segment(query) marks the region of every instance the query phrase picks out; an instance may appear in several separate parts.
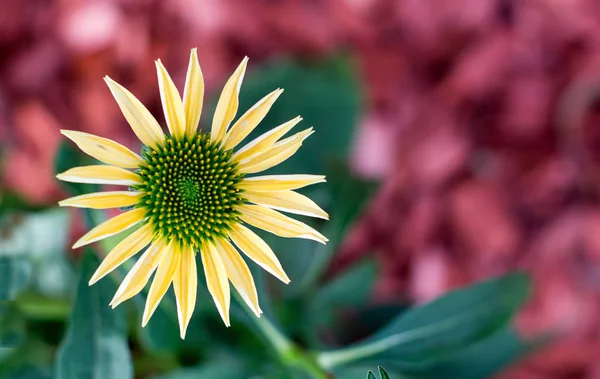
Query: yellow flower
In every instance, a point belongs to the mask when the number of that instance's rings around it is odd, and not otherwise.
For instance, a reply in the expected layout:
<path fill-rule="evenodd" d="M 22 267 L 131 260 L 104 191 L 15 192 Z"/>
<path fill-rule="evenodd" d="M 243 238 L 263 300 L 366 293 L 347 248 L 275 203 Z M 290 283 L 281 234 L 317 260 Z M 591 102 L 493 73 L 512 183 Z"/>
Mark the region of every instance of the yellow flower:
<path fill-rule="evenodd" d="M 141 291 L 155 271 L 143 314 L 142 326 L 146 325 L 171 283 L 173 283 L 182 339 L 194 310 L 197 287 L 196 254 L 200 253 L 208 289 L 225 324 L 229 327 L 230 282 L 257 316 L 261 314 L 255 285 L 249 269 L 238 251 L 242 252 L 260 266 L 285 283 L 290 282 L 276 256 L 266 243 L 244 224 L 262 229 L 282 237 L 311 239 L 323 243 L 327 242 L 326 238 L 308 225 L 286 216 L 279 211 L 327 219 L 328 215 L 312 201 L 294 190 L 308 185 L 326 181 L 325 177 L 316 175 L 284 175 L 246 176 L 269 169 L 292 156 L 312 132 L 311 128 L 282 139 L 302 118 L 297 117 L 250 141 L 240 149 L 235 149 L 262 120 L 283 90 L 278 89 L 264 97 L 230 126 L 238 109 L 238 97 L 247 62 L 246 57 L 227 82 L 220 96 L 213 119 L 210 134 L 197 130 L 201 112 L 204 93 L 204 83 L 195 48 L 191 53 L 182 101 L 178 91 L 159 59 L 156 63 L 161 99 L 169 134 L 165 134 L 153 116 L 133 94 L 106 76 L 105 80 L 129 124 L 144 146 L 140 155 L 111 140 L 82 132 L 63 130 L 63 134 L 77 144 L 82 151 L 107 164 L 73 168 L 56 176 L 66 182 L 127 185 L 128 190 L 86 194 L 61 201 L 59 205 L 100 209 L 124 207 L 128 210 L 92 229 L 74 244 L 75 248 L 115 235 L 137 225 L 142 225 L 111 250 L 90 280 L 90 286 L 141 250 L 145 249 L 118 289 L 110 304 L 113 308 Z"/>

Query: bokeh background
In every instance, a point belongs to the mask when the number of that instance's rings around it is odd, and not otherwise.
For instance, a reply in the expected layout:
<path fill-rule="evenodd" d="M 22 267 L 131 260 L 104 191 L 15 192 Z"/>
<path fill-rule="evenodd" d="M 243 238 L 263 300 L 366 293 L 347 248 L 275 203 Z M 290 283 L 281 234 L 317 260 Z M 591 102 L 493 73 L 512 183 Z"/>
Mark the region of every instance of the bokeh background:
<path fill-rule="evenodd" d="M 107 74 L 127 87 L 161 119 L 154 60 L 161 57 L 179 87 L 183 85 L 190 48 L 197 47 L 209 98 L 218 94 L 223 83 L 244 56 L 250 56 L 249 75 L 259 71 L 273 89 L 284 84 L 296 72 L 285 64 L 322 68 L 313 81 L 356 92 L 358 110 L 349 110 L 334 100 L 322 121 L 311 120 L 319 140 L 320 130 L 328 130 L 321 146 L 336 145 L 337 140 L 351 141 L 348 163 L 357 175 L 380 182 L 378 191 L 334 258 L 331 275 L 369 254 L 382 263 L 371 303 L 407 300 L 421 303 L 462 285 L 516 269 L 528 271 L 535 282 L 532 297 L 515 322 L 525 336 L 551 329 L 560 336 L 551 344 L 499 376 L 504 379 L 573 379 L 600 378 L 600 131 L 600 3 L 596 0 L 134 0 L 107 1 L 57 0 L 2 0 L 0 7 L 0 199 L 3 213 L 15 208 L 35 210 L 49 207 L 68 195 L 55 179 L 55 158 L 61 142 L 60 128 L 79 130 L 115 139 L 135 149 L 135 140 L 102 79 Z M 64 246 L 86 230 L 80 216 L 75 212 L 52 215 L 54 244 Z M 38 278 L 47 292 L 61 294 L 73 287 L 56 280 L 70 272 L 63 262 L 44 257 Z M 350 83 L 328 82 L 328 67 L 341 61 L 351 69 Z M 301 103 L 316 101 L 327 106 L 328 98 L 309 95 Z M 42 228 L 37 221 L 27 223 L 29 229 Z M 49 243 L 38 242 L 40 251 Z"/>

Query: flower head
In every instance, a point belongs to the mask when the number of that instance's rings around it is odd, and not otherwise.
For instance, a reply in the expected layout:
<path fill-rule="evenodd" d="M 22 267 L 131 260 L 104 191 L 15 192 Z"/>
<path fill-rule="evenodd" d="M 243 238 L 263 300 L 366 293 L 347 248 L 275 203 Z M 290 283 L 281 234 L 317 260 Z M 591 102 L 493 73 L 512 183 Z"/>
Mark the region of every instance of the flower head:
<path fill-rule="evenodd" d="M 297 117 L 237 148 L 262 120 L 283 90 L 278 89 L 264 97 L 231 125 L 238 108 L 238 97 L 247 62 L 243 60 L 226 84 L 220 96 L 209 134 L 197 129 L 203 104 L 204 84 L 195 48 L 191 54 L 182 100 L 178 91 L 159 59 L 156 64 L 161 99 L 169 134 L 165 134 L 157 121 L 135 96 L 107 76 L 105 80 L 129 124 L 144 146 L 138 155 L 117 142 L 87 133 L 66 130 L 60 131 L 78 145 L 81 150 L 106 164 L 73 168 L 56 176 L 62 180 L 72 182 L 123 185 L 127 190 L 86 194 L 61 201 L 59 205 L 99 209 L 124 208 L 128 210 L 90 230 L 74 244 L 75 248 L 115 235 L 133 227 L 139 227 L 110 251 L 90 280 L 90 286 L 140 251 L 145 250 L 122 282 L 110 304 L 113 308 L 140 292 L 155 273 L 148 295 L 142 321 L 145 326 L 169 287 L 173 282 L 182 339 L 193 313 L 196 300 L 197 282 L 196 254 L 200 255 L 209 291 L 225 324 L 229 326 L 230 282 L 257 316 L 261 314 L 253 278 L 239 251 L 286 284 L 289 280 L 276 256 L 266 243 L 245 224 L 288 238 L 305 238 L 324 243 L 328 240 L 312 228 L 278 211 L 328 219 L 327 214 L 308 198 L 293 190 L 326 180 L 322 175 L 280 175 L 248 176 L 271 168 L 293 155 L 312 132 L 310 128 L 288 137 L 283 138 L 302 118 Z"/>

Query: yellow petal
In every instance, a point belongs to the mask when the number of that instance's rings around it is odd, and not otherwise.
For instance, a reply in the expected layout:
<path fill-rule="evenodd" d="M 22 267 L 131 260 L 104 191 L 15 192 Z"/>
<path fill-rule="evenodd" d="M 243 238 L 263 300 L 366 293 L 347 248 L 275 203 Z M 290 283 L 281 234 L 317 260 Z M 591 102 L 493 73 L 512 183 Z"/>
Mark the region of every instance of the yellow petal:
<path fill-rule="evenodd" d="M 101 161 L 110 165 L 126 168 L 137 168 L 143 162 L 141 157 L 130 150 L 126 147 L 116 142 L 109 139 L 82 132 L 67 130 L 61 130 L 61 133 L 74 142 L 85 153 Z"/>
<path fill-rule="evenodd" d="M 167 71 L 159 59 L 155 62 L 156 64 L 161 100 L 166 121 L 169 130 L 173 136 L 182 137 L 185 133 L 186 124 L 185 118 L 184 107 L 179 93 Z"/>
<path fill-rule="evenodd" d="M 229 149 L 233 148 L 239 144 L 242 140 L 248 136 L 265 117 L 274 103 L 284 90 L 282 89 L 277 89 L 260 100 L 252 107 L 231 127 L 226 136 L 224 142 L 224 148 Z"/>
<path fill-rule="evenodd" d="M 194 248 L 190 246 L 184 248 L 179 252 L 181 255 L 181 261 L 178 269 L 175 274 L 173 282 L 177 305 L 178 317 L 180 328 L 180 335 L 183 340 L 185 338 L 186 330 L 195 308 L 197 289 L 197 272 Z"/>
<path fill-rule="evenodd" d="M 254 173 L 263 171 L 279 164 L 295 154 L 302 144 L 303 140 L 310 136 L 313 132 L 312 128 L 305 130 L 274 144 L 273 147 L 260 154 L 258 154 L 239 164 L 239 171 L 246 173 Z"/>
<path fill-rule="evenodd" d="M 322 182 L 325 182 L 325 176 L 321 175 L 307 175 L 299 174 L 297 175 L 270 175 L 244 178 L 238 186 L 239 188 L 247 191 L 264 192 L 271 192 L 276 191 L 291 190 Z"/>
<path fill-rule="evenodd" d="M 115 294 L 110 304 L 114 308 L 123 302 L 138 294 L 143 289 L 158 266 L 166 251 L 166 244 L 161 240 L 157 240 L 147 249 L 128 273 Z"/>
<path fill-rule="evenodd" d="M 277 257 L 268 245 L 257 235 L 245 226 L 238 224 L 232 228 L 232 229 L 229 233 L 231 239 L 240 250 L 264 269 L 285 283 L 289 283 L 290 280 L 283 269 Z"/>
<path fill-rule="evenodd" d="M 186 79 L 183 99 L 186 122 L 186 132 L 188 136 L 193 136 L 197 129 L 200 118 L 203 105 L 204 87 L 204 81 L 202 72 L 198 61 L 196 47 L 191 52 L 189 64 Z"/>
<path fill-rule="evenodd" d="M 148 295 L 142 319 L 142 327 L 145 327 L 160 302 L 167 291 L 174 277 L 176 271 L 180 264 L 181 256 L 174 247 L 174 243 L 172 241 L 166 248 L 158 267 L 157 272 L 152 282 Z"/>
<path fill-rule="evenodd" d="M 303 119 L 299 116 L 261 135 L 250 142 L 243 147 L 233 155 L 232 160 L 237 163 L 245 160 L 257 154 L 262 153 L 271 147 L 275 142 L 289 131 Z"/>
<path fill-rule="evenodd" d="M 228 126 L 235 116 L 236 115 L 239 103 L 239 93 L 246 68 L 248 60 L 246 56 L 225 85 L 217 104 L 212 124 L 211 133 L 211 141 L 222 141 L 226 134 Z"/>
<path fill-rule="evenodd" d="M 215 243 L 223 262 L 229 279 L 233 285 L 252 311 L 259 317 L 262 312 L 259 306 L 257 292 L 252 275 L 247 265 L 236 249 L 232 246 L 230 242 L 224 239 L 217 239 Z"/>
<path fill-rule="evenodd" d="M 147 224 L 138 229 L 116 245 L 109 253 L 101 263 L 93 275 L 89 282 L 90 286 L 111 272 L 120 265 L 138 252 L 150 243 L 152 240 L 153 235 L 151 226 Z"/>
<path fill-rule="evenodd" d="M 112 236 L 130 228 L 143 220 L 146 216 L 146 210 L 142 208 L 131 210 L 114 217 L 100 224 L 92 229 L 77 241 L 73 246 L 73 248 L 77 248 L 102 239 Z"/>
<path fill-rule="evenodd" d="M 111 192 L 103 192 L 93 193 L 72 197 L 59 202 L 59 206 L 67 206 L 83 208 L 101 209 L 125 207 L 131 206 L 137 204 L 141 198 L 143 194 L 142 192 L 126 191 L 115 191 Z"/>
<path fill-rule="evenodd" d="M 216 248 L 212 244 L 208 243 L 201 248 L 202 261 L 204 268 L 208 289 L 226 326 L 230 326 L 229 316 L 230 298 L 230 290 L 226 270 L 222 260 Z"/>
<path fill-rule="evenodd" d="M 274 209 L 290 213 L 325 219 L 329 219 L 328 214 L 309 198 L 294 191 L 288 190 L 289 191 L 267 192 L 260 192 L 248 191 L 243 193 L 243 197 L 247 199 L 248 201 Z"/>
<path fill-rule="evenodd" d="M 142 178 L 137 174 L 122 168 L 105 165 L 95 165 L 91 166 L 86 166 L 76 167 L 68 170 L 63 173 L 56 175 L 57 178 L 63 181 L 79 183 L 106 184 L 123 185 L 129 185 L 142 184 Z"/>
<path fill-rule="evenodd" d="M 287 238 L 299 238 L 310 239 L 324 244 L 329 240 L 309 226 L 301 222 L 286 216 L 274 210 L 258 205 L 251 205 L 245 204 L 239 206 L 238 209 L 241 213 L 240 218 L 244 221 L 256 227 L 267 231 L 279 236 Z"/>
<path fill-rule="evenodd" d="M 165 138 L 164 134 L 157 121 L 141 102 L 132 94 L 126 89 L 106 75 L 105 80 L 110 90 L 118 104 L 124 116 L 134 132 L 143 144 L 153 147 L 163 142 Z"/>

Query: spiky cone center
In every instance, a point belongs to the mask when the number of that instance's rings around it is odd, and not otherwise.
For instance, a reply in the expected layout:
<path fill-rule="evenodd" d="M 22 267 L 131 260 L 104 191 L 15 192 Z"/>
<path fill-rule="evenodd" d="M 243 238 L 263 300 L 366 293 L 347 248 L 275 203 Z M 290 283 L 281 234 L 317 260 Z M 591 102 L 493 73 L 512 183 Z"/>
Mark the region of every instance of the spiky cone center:
<path fill-rule="evenodd" d="M 144 183 L 134 188 L 144 193 L 139 204 L 147 210 L 147 221 L 153 228 L 155 233 L 168 241 L 172 240 L 183 245 L 199 247 L 205 242 L 226 236 L 232 225 L 239 222 L 237 207 L 244 202 L 238 186 L 244 175 L 237 170 L 236 164 L 231 162 L 232 150 L 224 150 L 218 142 L 211 142 L 209 134 L 199 132 L 191 137 L 186 136 L 178 138 L 172 136 L 166 137 L 165 143 L 153 148 L 145 147 L 142 153 L 144 162 L 140 167 L 139 173 Z"/>

